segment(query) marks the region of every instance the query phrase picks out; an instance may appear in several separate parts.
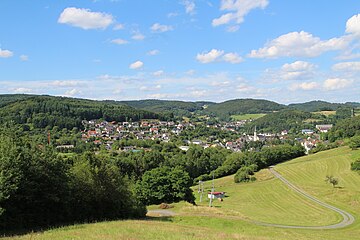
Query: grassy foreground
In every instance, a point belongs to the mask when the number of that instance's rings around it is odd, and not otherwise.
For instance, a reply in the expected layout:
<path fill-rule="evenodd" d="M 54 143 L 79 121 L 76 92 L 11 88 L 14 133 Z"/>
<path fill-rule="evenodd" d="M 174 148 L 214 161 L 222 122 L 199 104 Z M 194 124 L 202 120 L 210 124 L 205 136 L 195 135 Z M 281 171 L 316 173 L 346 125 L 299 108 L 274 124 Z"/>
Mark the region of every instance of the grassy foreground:
<path fill-rule="evenodd" d="M 214 201 L 214 208 L 207 207 L 206 195 L 203 202 L 197 207 L 184 203 L 175 204 L 173 209 L 169 209 L 178 215 L 170 218 L 150 218 L 146 220 L 135 220 L 117 221 L 78 225 L 55 229 L 6 239 L 129 239 L 260 239 L 331 239 L 360 239 L 360 175 L 350 170 L 350 163 L 356 159 L 360 158 L 360 150 L 352 151 L 346 147 L 342 147 L 293 160 L 276 166 L 276 170 L 293 183 L 319 199 L 343 209 L 353 214 L 356 219 L 355 223 L 347 228 L 330 230 L 315 230 L 285 229 L 255 225 L 252 220 L 279 224 L 312 226 L 332 224 L 341 221 L 340 216 L 329 210 L 321 207 L 299 196 L 270 174 L 268 170 L 261 170 L 256 176 L 258 180 L 252 183 L 238 184 L 233 183 L 233 177 L 231 176 L 215 180 L 215 187 L 217 191 L 226 191 L 228 196 L 222 202 Z M 324 182 L 326 174 L 339 178 L 339 188 L 334 188 Z M 211 182 L 205 182 L 205 191 L 211 188 Z M 196 192 L 197 197 L 200 195 Z"/>

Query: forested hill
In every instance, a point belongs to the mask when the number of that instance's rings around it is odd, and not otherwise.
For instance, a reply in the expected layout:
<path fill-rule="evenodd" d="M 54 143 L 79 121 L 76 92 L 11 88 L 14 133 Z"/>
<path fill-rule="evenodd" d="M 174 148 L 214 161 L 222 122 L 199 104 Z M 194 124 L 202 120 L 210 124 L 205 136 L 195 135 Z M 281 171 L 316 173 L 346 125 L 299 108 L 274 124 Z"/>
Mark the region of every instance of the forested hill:
<path fill-rule="evenodd" d="M 117 104 L 113 104 L 106 102 L 61 97 L 45 96 L 34 96 L 8 103 L 4 103 L 0 110 L 0 122 L 7 122 L 12 121 L 19 124 L 28 124 L 32 125 L 36 128 L 43 128 L 47 126 L 51 127 L 56 126 L 70 129 L 74 127 L 81 127 L 81 121 L 85 119 L 87 120 L 96 119 L 103 119 L 109 121 L 125 121 L 130 120 L 137 121 L 141 119 L 166 119 L 165 115 L 135 108 L 125 105 Z"/>
<path fill-rule="evenodd" d="M 17 94 L 2 94 L 4 95 L 0 95 L 0 107 L 2 107 L 8 104 L 18 101 L 30 98 L 35 96 L 35 95 Z"/>
<path fill-rule="evenodd" d="M 293 109 L 310 112 L 323 111 L 335 111 L 340 108 L 347 108 L 360 107 L 360 103 L 351 102 L 343 103 L 332 103 L 324 101 L 309 101 L 311 102 L 293 104 L 289 104 L 288 106 Z"/>
<path fill-rule="evenodd" d="M 132 107 L 146 110 L 158 113 L 171 113 L 177 116 L 190 116 L 193 112 L 202 110 L 204 106 L 208 106 L 216 103 L 211 102 L 191 102 L 179 101 L 163 100 L 150 99 L 146 100 L 123 101 L 107 101 L 120 104 L 125 104 Z"/>
<path fill-rule="evenodd" d="M 209 106 L 205 111 L 206 113 L 224 118 L 230 117 L 232 115 L 241 114 L 264 113 L 269 113 L 280 110 L 286 108 L 286 106 L 271 101 L 258 99 L 234 99 L 236 100 L 231 100 Z"/>
<path fill-rule="evenodd" d="M 291 132 L 297 132 L 302 130 L 300 129 L 306 128 L 312 126 L 304 122 L 305 120 L 316 117 L 314 114 L 297 110 L 284 110 L 269 114 L 252 122 L 251 124 L 247 125 L 248 132 L 252 132 L 255 126 L 263 132 L 280 132 L 283 130 L 288 130 Z"/>

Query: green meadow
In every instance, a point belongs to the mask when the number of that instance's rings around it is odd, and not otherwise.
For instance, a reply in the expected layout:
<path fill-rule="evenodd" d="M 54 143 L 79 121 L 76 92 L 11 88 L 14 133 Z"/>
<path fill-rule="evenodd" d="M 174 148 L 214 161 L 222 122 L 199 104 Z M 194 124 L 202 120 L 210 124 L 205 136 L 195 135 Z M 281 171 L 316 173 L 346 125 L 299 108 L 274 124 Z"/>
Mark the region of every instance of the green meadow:
<path fill-rule="evenodd" d="M 272 239 L 300 239 L 324 239 L 337 240 L 360 239 L 360 174 L 350 170 L 350 162 L 360 158 L 360 150 L 352 151 L 347 146 L 299 158 L 276 166 L 276 170 L 292 183 L 319 199 L 353 214 L 356 219 L 352 225 L 344 228 L 324 230 L 290 229 L 262 226 L 254 222 L 262 222 L 288 225 L 311 226 L 324 226 L 341 222 L 342 218 L 339 214 L 314 203 L 288 188 L 284 183 L 272 176 L 268 169 L 264 169 L 256 174 L 257 181 L 249 183 L 234 184 L 232 175 L 214 181 L 215 191 L 226 191 L 226 196 L 222 202 L 215 200 L 211 209 L 206 194 L 211 188 L 212 181 L 204 182 L 205 192 L 203 196 L 203 202 L 199 203 L 199 194 L 195 185 L 194 190 L 198 206 L 193 206 L 183 202 L 175 204 L 168 210 L 175 213 L 175 217 L 149 217 L 143 220 L 130 220 L 83 224 L 52 229 L 5 239 L 109 239 L 234 239 L 255 239 L 259 240 Z M 331 175 L 339 179 L 339 186 L 334 188 L 324 181 L 326 175 Z M 158 209 L 158 206 L 152 206 L 148 209 Z"/>
<path fill-rule="evenodd" d="M 242 114 L 240 115 L 231 115 L 231 118 L 236 121 L 247 120 L 254 120 L 262 117 L 266 115 L 267 114 Z"/>

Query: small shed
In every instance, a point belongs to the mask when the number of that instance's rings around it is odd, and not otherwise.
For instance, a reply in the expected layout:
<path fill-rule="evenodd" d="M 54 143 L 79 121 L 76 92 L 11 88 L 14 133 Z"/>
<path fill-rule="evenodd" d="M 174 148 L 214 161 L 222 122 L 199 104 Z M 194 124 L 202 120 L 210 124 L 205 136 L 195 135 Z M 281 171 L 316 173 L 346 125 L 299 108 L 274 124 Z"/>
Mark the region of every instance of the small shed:
<path fill-rule="evenodd" d="M 211 199 L 223 199 L 225 196 L 225 192 L 208 192 L 208 198 Z"/>

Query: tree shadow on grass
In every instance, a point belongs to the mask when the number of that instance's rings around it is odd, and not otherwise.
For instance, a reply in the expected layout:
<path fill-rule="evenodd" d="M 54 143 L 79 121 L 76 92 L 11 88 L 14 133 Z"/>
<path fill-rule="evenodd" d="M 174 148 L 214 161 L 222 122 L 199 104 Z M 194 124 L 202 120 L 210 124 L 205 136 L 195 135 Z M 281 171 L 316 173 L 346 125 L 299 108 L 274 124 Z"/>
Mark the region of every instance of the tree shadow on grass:
<path fill-rule="evenodd" d="M 169 216 L 148 216 L 143 220 L 150 221 L 156 221 L 167 222 L 171 222 L 175 221 L 173 219 L 173 217 Z"/>

